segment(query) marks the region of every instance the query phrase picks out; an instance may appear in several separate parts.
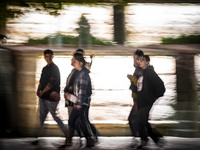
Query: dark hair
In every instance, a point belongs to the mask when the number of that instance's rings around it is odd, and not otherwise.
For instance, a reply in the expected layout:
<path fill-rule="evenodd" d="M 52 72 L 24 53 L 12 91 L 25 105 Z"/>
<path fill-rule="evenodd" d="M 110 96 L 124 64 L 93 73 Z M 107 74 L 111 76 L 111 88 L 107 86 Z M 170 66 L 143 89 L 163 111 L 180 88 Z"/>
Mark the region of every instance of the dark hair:
<path fill-rule="evenodd" d="M 49 54 L 53 55 L 53 51 L 49 49 L 47 49 L 44 51 L 44 55 Z"/>
<path fill-rule="evenodd" d="M 143 57 L 147 60 L 145 61 L 149 61 L 150 63 L 150 59 L 149 55 L 143 55 Z"/>
<path fill-rule="evenodd" d="M 82 53 L 80 54 L 84 55 L 84 50 L 82 49 L 77 49 L 75 53 Z"/>
<path fill-rule="evenodd" d="M 134 54 L 134 55 L 143 56 L 144 54 L 142 50 L 138 49 L 137 49 Z"/>
<path fill-rule="evenodd" d="M 73 55 L 76 60 L 83 63 L 83 66 L 85 66 L 86 62 L 84 57 L 83 54 L 79 53 L 74 53 L 74 55 Z"/>

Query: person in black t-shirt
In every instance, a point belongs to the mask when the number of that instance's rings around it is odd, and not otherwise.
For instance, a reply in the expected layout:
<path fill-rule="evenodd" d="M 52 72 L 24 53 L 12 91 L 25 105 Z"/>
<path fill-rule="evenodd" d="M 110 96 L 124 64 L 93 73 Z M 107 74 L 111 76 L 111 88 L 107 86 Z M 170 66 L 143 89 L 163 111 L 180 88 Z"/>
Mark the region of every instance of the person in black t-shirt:
<path fill-rule="evenodd" d="M 38 86 L 37 93 L 38 98 L 39 96 L 40 110 L 40 129 L 38 133 L 37 132 L 37 137 L 41 134 L 41 130 L 43 129 L 45 119 L 46 119 L 48 113 L 50 112 L 53 118 L 57 123 L 60 128 L 66 137 L 66 127 L 62 121 L 57 115 L 56 112 L 58 104 L 60 100 L 60 74 L 59 69 L 55 63 L 54 65 L 53 58 L 53 51 L 48 49 L 44 51 L 44 57 L 47 63 L 48 64 L 44 67 L 43 67 L 40 79 L 40 82 Z M 37 141 L 32 142 L 32 144 L 37 144 L 39 140 L 35 140 Z"/>

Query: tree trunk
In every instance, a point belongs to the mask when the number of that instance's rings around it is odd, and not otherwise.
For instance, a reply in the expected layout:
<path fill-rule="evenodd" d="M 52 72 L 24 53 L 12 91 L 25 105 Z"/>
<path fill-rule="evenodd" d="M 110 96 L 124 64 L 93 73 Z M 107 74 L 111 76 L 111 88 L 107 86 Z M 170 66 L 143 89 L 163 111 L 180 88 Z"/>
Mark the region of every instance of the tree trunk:
<path fill-rule="evenodd" d="M 5 36 L 6 32 L 6 23 L 8 14 L 7 13 L 7 3 L 5 2 L 1 2 L 0 5 L 0 34 L 4 34 Z"/>
<path fill-rule="evenodd" d="M 115 5 L 114 6 L 114 41 L 118 43 L 116 44 L 120 44 L 123 45 L 125 40 L 125 22 L 124 11 L 124 7 L 123 3 L 122 5 L 117 5 L 119 4 Z"/>

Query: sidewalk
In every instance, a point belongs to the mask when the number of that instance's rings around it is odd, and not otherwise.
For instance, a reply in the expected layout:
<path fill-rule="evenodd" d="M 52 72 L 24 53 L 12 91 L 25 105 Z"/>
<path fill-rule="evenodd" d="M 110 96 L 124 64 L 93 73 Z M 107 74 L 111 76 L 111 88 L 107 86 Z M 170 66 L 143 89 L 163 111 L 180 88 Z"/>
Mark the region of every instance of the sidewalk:
<path fill-rule="evenodd" d="M 41 137 L 40 139 L 40 143 L 36 146 L 32 145 L 31 142 L 35 139 L 33 138 L 6 138 L 0 139 L 0 150 L 55 150 L 60 149 L 57 147 L 61 145 L 64 143 L 65 139 L 64 137 Z M 131 147 L 132 137 L 99 137 L 99 142 L 95 147 L 91 148 L 85 148 L 85 142 L 84 137 L 82 140 L 83 146 L 80 145 L 78 137 L 74 137 L 73 140 L 73 146 L 64 148 L 65 149 L 75 150 L 82 149 L 86 150 L 90 149 L 99 150 L 130 150 L 137 149 Z M 150 139 L 150 141 L 148 145 L 145 149 L 150 150 L 198 150 L 200 149 L 200 138 L 192 138 L 172 137 L 165 137 L 166 141 L 167 141 L 166 145 L 162 148 L 160 148 L 154 144 Z M 137 138 L 138 143 L 139 145 L 139 138 Z"/>

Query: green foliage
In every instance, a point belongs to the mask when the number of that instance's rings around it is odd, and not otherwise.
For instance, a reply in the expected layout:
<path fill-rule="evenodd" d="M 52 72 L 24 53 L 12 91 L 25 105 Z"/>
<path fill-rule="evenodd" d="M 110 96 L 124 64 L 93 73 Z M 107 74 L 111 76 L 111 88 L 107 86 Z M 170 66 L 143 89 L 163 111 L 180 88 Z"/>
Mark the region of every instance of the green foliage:
<path fill-rule="evenodd" d="M 62 44 L 67 44 L 78 45 L 78 41 L 79 37 L 77 36 L 64 35 L 60 34 L 55 34 L 57 35 L 51 35 L 41 39 L 29 39 L 26 44 L 29 45 L 47 44 L 51 43 L 52 44 L 57 44 L 58 42 L 58 38 L 60 38 L 61 36 Z M 113 45 L 113 43 L 112 42 L 104 41 L 103 41 L 92 36 L 91 35 L 91 40 L 93 45 Z"/>
<path fill-rule="evenodd" d="M 95 45 L 113 45 L 113 43 L 108 41 L 103 41 L 96 38 L 92 36 L 91 39 L 92 37 L 92 44 Z"/>
<path fill-rule="evenodd" d="M 200 44 L 200 35 L 182 35 L 177 38 L 170 38 L 172 37 L 166 38 L 162 38 L 162 44 Z"/>

